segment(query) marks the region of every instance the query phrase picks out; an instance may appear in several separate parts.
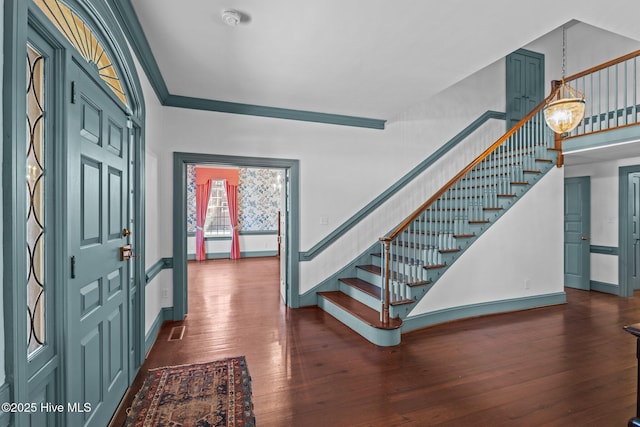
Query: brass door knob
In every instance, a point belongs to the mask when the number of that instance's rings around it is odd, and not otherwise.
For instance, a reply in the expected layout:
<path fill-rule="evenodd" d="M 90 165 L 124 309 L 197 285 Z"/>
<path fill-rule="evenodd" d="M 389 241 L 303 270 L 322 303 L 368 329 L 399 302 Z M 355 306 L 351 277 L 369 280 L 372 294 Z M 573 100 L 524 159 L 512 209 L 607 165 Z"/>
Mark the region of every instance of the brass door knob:
<path fill-rule="evenodd" d="M 129 229 L 125 228 L 122 231 L 122 235 L 123 237 L 127 237 L 131 235 L 131 231 Z"/>

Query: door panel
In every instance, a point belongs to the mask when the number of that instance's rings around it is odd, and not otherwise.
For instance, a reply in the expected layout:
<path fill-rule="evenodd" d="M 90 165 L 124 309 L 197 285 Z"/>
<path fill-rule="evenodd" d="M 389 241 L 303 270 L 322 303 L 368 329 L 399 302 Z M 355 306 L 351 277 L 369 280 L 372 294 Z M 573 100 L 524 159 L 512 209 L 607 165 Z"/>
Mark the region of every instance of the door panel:
<path fill-rule="evenodd" d="M 129 383 L 128 329 L 128 283 L 129 269 L 126 261 L 121 261 L 119 248 L 128 242 L 122 232 L 128 213 L 128 156 L 127 117 L 119 107 L 81 67 L 72 62 L 69 73 L 75 88 L 75 102 L 70 103 L 68 126 L 68 241 L 69 255 L 75 259 L 67 289 L 67 402 L 90 403 L 92 411 L 68 414 L 67 426 L 91 425 L 98 426 L 106 425 L 114 412 Z"/>
<path fill-rule="evenodd" d="M 287 260 L 287 237 L 287 220 L 289 207 L 287 202 L 289 193 L 288 182 L 289 182 L 288 175 L 289 171 L 285 170 L 280 177 L 280 182 L 279 184 L 281 189 L 280 198 L 280 207 L 279 224 L 278 228 L 279 232 L 278 251 L 280 258 L 280 292 L 282 300 L 285 305 L 288 305 L 287 290 L 287 269 L 288 265 Z"/>
<path fill-rule="evenodd" d="M 507 129 L 511 129 L 515 125 L 539 104 L 544 98 L 544 56 L 538 53 L 524 50 L 521 49 L 507 56 L 506 61 L 506 113 Z"/>
<path fill-rule="evenodd" d="M 630 289 L 636 290 L 640 289 L 640 173 L 631 173 L 629 176 L 629 191 L 628 195 L 629 211 L 629 221 L 630 241 L 627 264 L 628 266 L 628 277 Z"/>
<path fill-rule="evenodd" d="M 565 179 L 564 228 L 564 278 L 565 286 L 586 290 L 590 290 L 590 245 L 589 241 L 590 225 L 590 183 L 588 177 L 579 177 Z"/>

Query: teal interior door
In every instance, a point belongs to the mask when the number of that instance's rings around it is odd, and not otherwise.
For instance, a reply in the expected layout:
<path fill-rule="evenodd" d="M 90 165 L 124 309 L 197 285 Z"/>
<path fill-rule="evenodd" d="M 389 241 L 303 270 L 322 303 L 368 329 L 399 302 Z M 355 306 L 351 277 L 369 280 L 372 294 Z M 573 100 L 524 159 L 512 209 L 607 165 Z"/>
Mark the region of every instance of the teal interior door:
<path fill-rule="evenodd" d="M 287 226 L 288 226 L 287 221 L 289 209 L 288 197 L 289 191 L 288 184 L 289 180 L 288 178 L 289 170 L 283 170 L 280 176 L 280 180 L 279 184 L 281 189 L 280 198 L 280 210 L 278 230 L 279 230 L 278 242 L 279 248 L 278 248 L 280 267 L 280 293 L 282 300 L 285 305 L 288 305 L 287 287 L 288 250 L 287 237 L 288 239 Z"/>
<path fill-rule="evenodd" d="M 627 277 L 630 289 L 636 290 L 640 289 L 640 173 L 630 173 L 628 176 L 629 181 L 628 186 L 628 228 L 630 236 L 628 242 L 629 247 L 627 251 L 627 262 L 628 272 Z"/>
<path fill-rule="evenodd" d="M 125 232 L 128 222 L 128 176 L 129 142 L 126 115 L 119 106 L 105 91 L 104 84 L 97 82 L 79 65 L 71 61 L 68 73 L 72 88 L 68 114 L 67 212 L 68 244 L 70 275 L 66 291 L 67 340 L 66 345 L 66 398 L 68 402 L 81 404 L 82 411 L 67 413 L 67 426 L 102 426 L 107 425 L 129 384 L 128 327 L 128 297 L 129 271 L 128 261 L 121 261 L 120 248 L 129 243 Z"/>
<path fill-rule="evenodd" d="M 590 177 L 565 178 L 564 195 L 564 276 L 565 286 L 586 290 L 590 290 L 590 245 L 589 241 L 590 227 Z"/>
<path fill-rule="evenodd" d="M 506 115 L 507 129 L 511 129 L 516 124 L 537 106 L 541 103 L 544 98 L 544 55 L 538 53 L 521 49 L 507 56 L 506 61 Z"/>

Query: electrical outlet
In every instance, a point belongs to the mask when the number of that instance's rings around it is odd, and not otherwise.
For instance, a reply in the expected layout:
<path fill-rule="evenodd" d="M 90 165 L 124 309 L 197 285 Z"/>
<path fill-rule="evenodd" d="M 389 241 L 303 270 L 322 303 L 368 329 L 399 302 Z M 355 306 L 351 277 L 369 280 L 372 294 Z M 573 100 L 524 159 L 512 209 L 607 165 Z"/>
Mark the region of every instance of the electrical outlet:
<path fill-rule="evenodd" d="M 162 298 L 168 298 L 168 289 L 164 288 L 162 290 L 161 296 L 162 294 Z"/>
<path fill-rule="evenodd" d="M 525 290 L 526 290 L 530 289 L 531 285 L 531 283 L 530 279 L 525 279 L 524 282 L 524 286 Z"/>

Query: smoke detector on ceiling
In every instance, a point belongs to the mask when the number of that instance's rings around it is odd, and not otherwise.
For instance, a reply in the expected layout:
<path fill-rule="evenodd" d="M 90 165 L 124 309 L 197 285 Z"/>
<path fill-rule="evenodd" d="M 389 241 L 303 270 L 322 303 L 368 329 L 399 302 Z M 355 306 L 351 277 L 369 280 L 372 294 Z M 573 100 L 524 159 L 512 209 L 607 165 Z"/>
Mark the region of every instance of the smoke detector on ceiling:
<path fill-rule="evenodd" d="M 222 19 L 224 23 L 230 26 L 236 26 L 240 24 L 242 19 L 241 15 L 238 11 L 230 9 L 227 9 L 222 11 Z"/>

